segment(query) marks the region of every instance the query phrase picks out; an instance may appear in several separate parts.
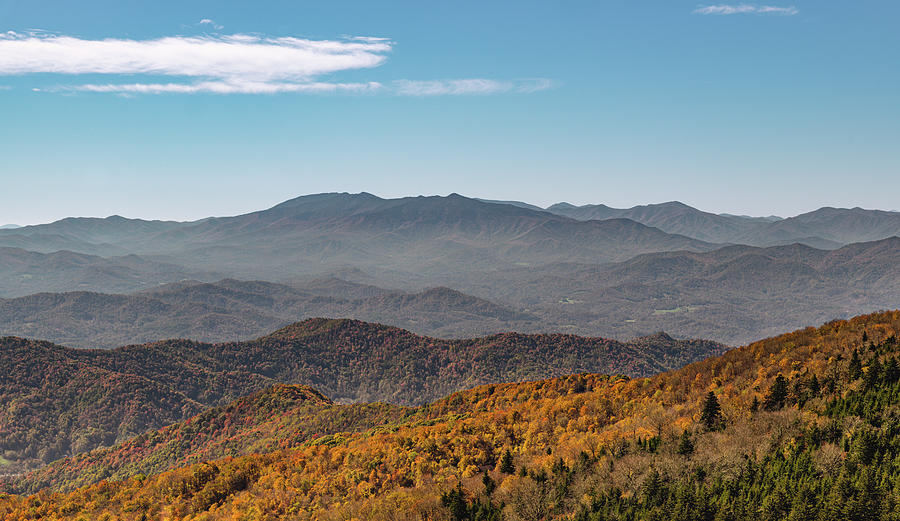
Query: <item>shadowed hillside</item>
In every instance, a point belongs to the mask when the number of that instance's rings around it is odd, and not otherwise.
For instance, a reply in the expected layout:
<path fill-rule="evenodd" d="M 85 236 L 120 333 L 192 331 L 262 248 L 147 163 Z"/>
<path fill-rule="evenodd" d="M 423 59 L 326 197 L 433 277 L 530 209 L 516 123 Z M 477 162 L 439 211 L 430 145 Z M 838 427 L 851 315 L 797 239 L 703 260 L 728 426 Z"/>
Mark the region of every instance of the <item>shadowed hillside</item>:
<path fill-rule="evenodd" d="M 155 429 L 278 383 L 310 385 L 339 402 L 384 401 L 399 404 L 421 404 L 458 390 L 486 383 L 535 379 L 588 370 L 633 375 L 646 375 L 682 365 L 722 351 L 725 347 L 709 341 L 677 341 L 667 337 L 634 344 L 568 335 L 526 335 L 511 333 L 466 340 L 445 340 L 419 336 L 397 328 L 350 320 L 309 319 L 252 341 L 214 344 L 175 340 L 103 350 L 73 349 L 12 337 L 0 340 L 0 361 L 7 370 L 0 374 L 0 395 L 7 406 L 0 410 L 0 454 L 8 461 L 31 466 L 120 441 L 150 429 Z"/>

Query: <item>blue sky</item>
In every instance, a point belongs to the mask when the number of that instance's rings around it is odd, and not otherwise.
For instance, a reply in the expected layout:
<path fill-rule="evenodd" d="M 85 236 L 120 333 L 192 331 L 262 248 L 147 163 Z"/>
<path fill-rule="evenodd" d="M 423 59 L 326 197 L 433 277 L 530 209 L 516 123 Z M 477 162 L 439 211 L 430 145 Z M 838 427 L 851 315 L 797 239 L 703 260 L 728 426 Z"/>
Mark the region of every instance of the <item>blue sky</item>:
<path fill-rule="evenodd" d="M 826 205 L 900 209 L 900 2 L 798 1 L 751 3 L 667 1 L 515 2 L 361 2 L 339 1 L 177 2 L 0 0 L 0 176 L 0 223 L 38 223 L 72 215 L 186 219 L 253 211 L 301 194 L 329 191 L 368 191 L 385 197 L 456 192 L 471 196 L 523 200 L 542 205 L 560 201 L 628 206 L 676 199 L 712 212 L 791 215 Z"/>

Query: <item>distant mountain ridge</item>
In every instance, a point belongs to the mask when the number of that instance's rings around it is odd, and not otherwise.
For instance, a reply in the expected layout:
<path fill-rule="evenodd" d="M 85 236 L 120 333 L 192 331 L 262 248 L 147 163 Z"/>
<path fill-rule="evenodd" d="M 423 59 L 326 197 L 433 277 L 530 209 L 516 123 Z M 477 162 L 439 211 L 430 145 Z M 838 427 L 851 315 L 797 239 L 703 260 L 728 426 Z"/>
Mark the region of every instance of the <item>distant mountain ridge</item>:
<path fill-rule="evenodd" d="M 549 212 L 581 220 L 625 218 L 672 233 L 678 234 L 709 242 L 740 244 L 755 246 L 770 246 L 800 243 L 823 249 L 833 249 L 852 243 L 874 241 L 900 235 L 900 212 L 893 212 L 858 208 L 846 209 L 824 207 L 814 211 L 787 218 L 769 217 L 753 217 L 705 212 L 676 201 L 638 206 L 626 209 L 612 208 L 602 204 L 577 206 L 566 203 L 558 203 L 547 208 Z"/>
<path fill-rule="evenodd" d="M 346 233 L 354 230 L 376 232 L 386 229 L 408 239 L 413 229 L 418 234 L 433 234 L 442 230 L 458 233 L 487 233 L 493 238 L 505 238 L 502 231 L 527 230 L 530 224 L 547 220 L 551 214 L 579 221 L 626 219 L 673 234 L 711 243 L 768 246 L 800 242 L 816 247 L 837 247 L 851 243 L 879 240 L 900 234 L 900 212 L 857 208 L 847 209 L 826 207 L 791 217 L 754 217 L 724 213 L 718 214 L 702 211 L 677 201 L 623 208 L 613 208 L 603 204 L 577 205 L 558 203 L 545 208 L 519 201 L 467 198 L 454 193 L 446 197 L 426 196 L 385 199 L 363 192 L 358 194 L 328 193 L 299 196 L 268 209 L 231 217 L 213 217 L 191 222 L 151 221 L 113 216 L 106 218 L 68 218 L 48 224 L 12 228 L 0 226 L 0 246 L 17 247 L 47 253 L 64 249 L 98 255 L 102 249 L 119 253 L 159 253 L 167 250 L 160 242 L 170 241 L 168 250 L 178 250 L 185 242 L 210 243 L 231 240 L 250 232 L 283 233 L 288 229 L 300 227 Z M 515 219 L 525 219 L 524 223 L 514 224 Z"/>
<path fill-rule="evenodd" d="M 0 231 L 0 245 L 47 253 L 63 249 L 91 255 L 120 256 L 127 253 L 158 258 L 190 269 L 216 272 L 232 277 L 275 280 L 330 271 L 346 266 L 374 272 L 391 281 L 409 280 L 410 276 L 427 278 L 440 274 L 575 260 L 606 261 L 623 260 L 640 253 L 681 249 L 706 252 L 716 245 L 665 232 L 630 220 L 582 221 L 508 204 L 487 203 L 453 194 L 446 197 L 412 197 L 384 200 L 368 193 L 354 194 L 321 194 L 298 197 L 262 211 L 232 217 L 212 218 L 186 223 L 133 220 L 112 217 L 105 219 L 67 219 L 50 224 Z"/>

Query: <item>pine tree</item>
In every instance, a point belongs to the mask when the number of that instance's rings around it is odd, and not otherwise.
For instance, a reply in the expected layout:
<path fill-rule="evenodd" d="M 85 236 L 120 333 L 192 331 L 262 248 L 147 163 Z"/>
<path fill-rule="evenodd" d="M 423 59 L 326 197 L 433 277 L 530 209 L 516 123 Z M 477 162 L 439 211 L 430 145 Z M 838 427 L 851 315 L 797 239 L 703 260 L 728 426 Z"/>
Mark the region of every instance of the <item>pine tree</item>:
<path fill-rule="evenodd" d="M 485 488 L 485 494 L 490 497 L 496 488 L 496 484 L 494 480 L 490 476 L 486 470 L 485 470 L 482 478 L 482 482 Z"/>
<path fill-rule="evenodd" d="M 816 375 L 814 374 L 809 381 L 808 388 L 812 397 L 817 397 L 821 389 L 820 383 Z"/>
<path fill-rule="evenodd" d="M 900 367 L 895 357 L 891 357 L 886 363 L 884 369 L 883 378 L 886 384 L 891 385 L 897 382 L 900 378 Z"/>
<path fill-rule="evenodd" d="M 849 377 L 851 381 L 858 379 L 862 376 L 862 364 L 859 355 L 858 350 L 854 349 L 851 358 L 848 369 Z"/>
<path fill-rule="evenodd" d="M 720 405 L 713 391 L 709 391 L 707 395 L 702 409 L 701 420 L 707 431 L 713 431 L 718 430 L 722 427 L 723 419 Z"/>
<path fill-rule="evenodd" d="M 450 519 L 454 521 L 463 521 L 469 519 L 469 509 L 465 494 L 460 483 L 457 488 L 442 494 L 441 499 L 441 503 L 450 511 Z"/>
<path fill-rule="evenodd" d="M 694 445 L 692 441 L 690 432 L 686 430 L 682 434 L 680 440 L 677 450 L 677 453 L 681 455 L 687 456 L 691 455 L 694 451 Z"/>
<path fill-rule="evenodd" d="M 502 456 L 499 469 L 501 473 L 508 474 L 514 474 L 516 470 L 511 453 L 509 449 L 507 449 Z"/>
<path fill-rule="evenodd" d="M 880 383 L 882 375 L 882 367 L 877 357 L 869 364 L 869 365 L 864 378 L 864 387 L 867 389 L 873 389 Z"/>
<path fill-rule="evenodd" d="M 766 397 L 765 398 L 763 406 L 766 410 L 776 410 L 783 407 L 787 397 L 788 385 L 786 378 L 780 373 L 776 378 Z"/>

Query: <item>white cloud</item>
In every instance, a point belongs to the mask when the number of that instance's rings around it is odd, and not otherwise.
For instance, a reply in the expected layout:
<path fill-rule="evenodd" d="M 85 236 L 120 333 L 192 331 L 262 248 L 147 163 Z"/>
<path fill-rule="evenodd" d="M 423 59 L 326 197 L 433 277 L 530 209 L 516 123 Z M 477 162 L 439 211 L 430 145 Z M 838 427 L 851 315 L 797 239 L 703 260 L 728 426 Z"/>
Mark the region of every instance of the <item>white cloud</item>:
<path fill-rule="evenodd" d="M 176 36 L 147 40 L 112 39 L 92 40 L 34 32 L 22 34 L 11 32 L 0 33 L 0 76 L 35 74 L 137 76 L 136 80 L 34 88 L 35 91 L 112 93 L 122 95 L 180 93 L 252 94 L 353 92 L 360 93 L 386 92 L 397 95 L 416 96 L 492 94 L 509 92 L 530 93 L 551 88 L 554 82 L 544 79 L 504 81 L 488 79 L 461 79 L 426 81 L 398 80 L 386 87 L 378 82 L 341 82 L 322 77 L 342 72 L 378 67 L 384 63 L 393 47 L 391 39 L 376 37 L 349 37 L 338 40 L 312 40 L 289 37 L 273 38 L 244 34 L 191 37 Z M 199 24 L 216 26 L 212 19 L 202 19 Z"/>
<path fill-rule="evenodd" d="M 485 95 L 509 92 L 530 93 L 552 88 L 554 84 L 551 80 L 541 79 L 510 81 L 502 81 L 487 79 L 453 79 L 451 80 L 434 80 L 426 81 L 398 80 L 394 82 L 395 92 L 400 95 L 417 96 L 462 95 Z"/>
<path fill-rule="evenodd" d="M 702 6 L 692 11 L 696 14 L 711 15 L 755 14 L 774 14 L 790 16 L 798 14 L 798 9 L 793 6 L 786 7 L 770 6 L 766 5 L 760 6 L 747 4 L 729 5 L 721 4 L 719 5 Z"/>
<path fill-rule="evenodd" d="M 128 40 L 120 39 L 86 40 L 65 36 L 24 36 L 8 34 L 0 38 L 0 75 L 16 75 L 33 73 L 84 74 L 146 74 L 246 81 L 279 81 L 304 82 L 321 75 L 346 70 L 376 67 L 386 60 L 385 54 L 391 50 L 392 44 L 388 41 L 377 42 L 310 40 L 295 38 L 264 38 L 242 34 L 217 37 L 168 37 L 152 40 Z"/>

